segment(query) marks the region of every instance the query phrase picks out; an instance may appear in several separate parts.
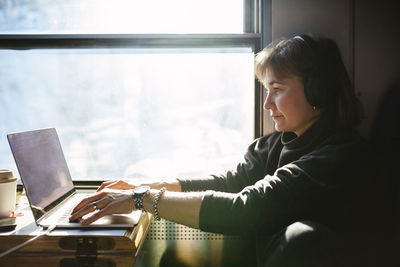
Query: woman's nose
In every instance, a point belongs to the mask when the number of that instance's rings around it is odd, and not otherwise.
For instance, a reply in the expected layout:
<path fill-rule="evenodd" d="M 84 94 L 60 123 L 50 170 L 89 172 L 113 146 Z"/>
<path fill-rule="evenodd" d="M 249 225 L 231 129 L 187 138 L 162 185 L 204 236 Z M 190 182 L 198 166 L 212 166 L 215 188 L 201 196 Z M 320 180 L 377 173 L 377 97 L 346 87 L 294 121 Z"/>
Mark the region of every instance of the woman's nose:
<path fill-rule="evenodd" d="M 268 110 L 272 108 L 273 104 L 271 100 L 270 94 L 267 94 L 267 96 L 264 102 L 264 105 L 263 106 L 265 110 Z"/>

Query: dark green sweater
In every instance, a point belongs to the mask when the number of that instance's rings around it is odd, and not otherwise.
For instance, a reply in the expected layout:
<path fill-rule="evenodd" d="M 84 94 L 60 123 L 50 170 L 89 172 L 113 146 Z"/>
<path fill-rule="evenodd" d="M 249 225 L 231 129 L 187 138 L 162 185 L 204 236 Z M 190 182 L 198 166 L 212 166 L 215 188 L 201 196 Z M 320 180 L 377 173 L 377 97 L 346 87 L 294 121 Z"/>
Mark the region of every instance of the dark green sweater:
<path fill-rule="evenodd" d="M 183 191 L 207 191 L 201 206 L 199 223 L 201 230 L 226 234 L 267 236 L 275 233 L 294 222 L 304 220 L 312 220 L 326 225 L 335 230 L 349 232 L 353 231 L 355 226 L 364 220 L 366 204 L 365 200 L 370 192 L 370 168 L 371 164 L 367 145 L 355 130 L 336 130 L 325 120 L 320 120 L 299 137 L 289 132 L 276 132 L 262 137 L 254 141 L 249 147 L 244 157 L 244 161 L 238 164 L 236 169 L 219 176 L 213 175 L 207 178 L 193 179 L 180 179 Z"/>

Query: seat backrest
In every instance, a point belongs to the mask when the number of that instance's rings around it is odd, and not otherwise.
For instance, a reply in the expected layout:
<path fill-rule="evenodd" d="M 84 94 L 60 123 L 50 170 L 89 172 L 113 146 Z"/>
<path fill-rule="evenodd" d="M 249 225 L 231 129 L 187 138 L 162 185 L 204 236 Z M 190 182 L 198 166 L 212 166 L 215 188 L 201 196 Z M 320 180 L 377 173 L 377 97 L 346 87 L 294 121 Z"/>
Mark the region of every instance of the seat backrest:
<path fill-rule="evenodd" d="M 382 192 L 377 196 L 383 199 L 378 209 L 385 214 L 382 229 L 387 228 L 385 238 L 391 238 L 386 249 L 392 251 L 393 257 L 397 259 L 397 256 L 400 251 L 400 247 L 398 245 L 400 241 L 400 178 L 398 167 L 400 160 L 400 82 L 389 87 L 381 101 L 372 130 L 371 141 L 376 152 L 377 160 L 377 164 L 379 168 L 379 178 L 378 176 L 379 185 L 382 185 Z"/>

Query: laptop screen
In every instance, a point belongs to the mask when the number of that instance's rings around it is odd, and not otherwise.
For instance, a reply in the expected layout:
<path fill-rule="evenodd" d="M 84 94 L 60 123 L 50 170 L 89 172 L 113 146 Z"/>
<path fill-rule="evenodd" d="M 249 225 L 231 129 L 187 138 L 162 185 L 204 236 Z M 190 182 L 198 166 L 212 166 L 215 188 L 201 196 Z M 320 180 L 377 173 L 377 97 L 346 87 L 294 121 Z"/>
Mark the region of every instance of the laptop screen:
<path fill-rule="evenodd" d="M 74 188 L 70 174 L 61 146 L 56 130 L 54 128 L 8 134 L 7 136 L 19 173 L 25 188 L 26 193 L 32 208 L 37 209 L 41 213 L 45 213 L 47 207 L 52 203 L 63 196 Z"/>

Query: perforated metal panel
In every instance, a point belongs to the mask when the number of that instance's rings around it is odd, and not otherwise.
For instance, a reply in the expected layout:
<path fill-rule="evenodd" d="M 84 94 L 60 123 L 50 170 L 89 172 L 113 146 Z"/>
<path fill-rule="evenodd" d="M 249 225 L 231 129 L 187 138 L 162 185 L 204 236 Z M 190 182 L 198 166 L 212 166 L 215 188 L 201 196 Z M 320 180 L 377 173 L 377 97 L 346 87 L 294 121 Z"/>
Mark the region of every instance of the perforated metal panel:
<path fill-rule="evenodd" d="M 230 236 L 205 232 L 161 219 L 163 220 L 152 222 L 148 231 L 146 241 L 144 242 L 142 250 L 134 266 L 142 267 L 181 266 L 190 267 L 194 266 L 221 267 L 230 266 L 228 267 L 239 266 L 254 266 L 254 248 L 250 242 L 242 237 L 236 236 Z"/>
<path fill-rule="evenodd" d="M 154 220 L 151 224 L 147 236 L 147 240 L 223 240 L 228 238 L 231 239 L 236 237 L 229 237 L 219 234 L 203 232 L 203 231 L 195 229 L 179 224 L 174 223 L 169 221 L 163 220 L 158 221 Z"/>

